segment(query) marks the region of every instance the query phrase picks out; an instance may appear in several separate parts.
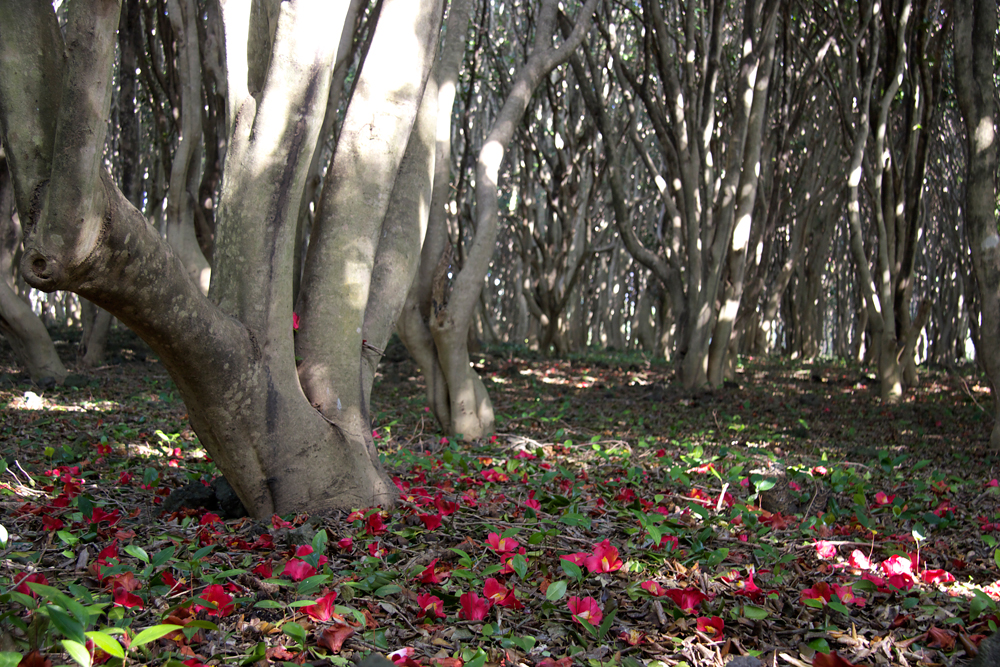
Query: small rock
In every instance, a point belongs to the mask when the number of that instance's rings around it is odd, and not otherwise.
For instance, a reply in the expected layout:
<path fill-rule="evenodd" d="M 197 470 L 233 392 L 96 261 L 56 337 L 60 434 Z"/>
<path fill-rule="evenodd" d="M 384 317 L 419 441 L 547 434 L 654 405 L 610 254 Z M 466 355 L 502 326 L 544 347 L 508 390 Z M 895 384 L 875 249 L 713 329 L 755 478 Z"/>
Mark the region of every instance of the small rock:
<path fill-rule="evenodd" d="M 67 387 L 75 387 L 80 388 L 88 386 L 90 381 L 87 376 L 80 374 L 69 374 L 65 379 L 63 384 Z"/>
<path fill-rule="evenodd" d="M 234 490 L 228 481 L 224 477 L 220 476 L 213 480 L 212 485 L 220 512 L 225 519 L 234 519 L 248 516 L 248 513 Z"/>
<path fill-rule="evenodd" d="M 36 380 L 35 384 L 42 390 L 47 390 L 55 388 L 57 384 L 56 378 L 49 376 Z"/>
<path fill-rule="evenodd" d="M 762 663 L 758 658 L 751 656 L 736 656 L 726 664 L 726 667 L 762 667 Z"/>

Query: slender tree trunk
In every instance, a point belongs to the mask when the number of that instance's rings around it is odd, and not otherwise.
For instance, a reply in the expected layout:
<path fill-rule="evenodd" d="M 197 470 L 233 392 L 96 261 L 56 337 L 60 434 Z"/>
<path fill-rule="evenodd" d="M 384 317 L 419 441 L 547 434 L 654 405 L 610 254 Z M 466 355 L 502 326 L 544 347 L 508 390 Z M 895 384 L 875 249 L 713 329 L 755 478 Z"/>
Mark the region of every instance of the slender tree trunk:
<path fill-rule="evenodd" d="M 976 346 L 977 358 L 982 364 L 993 388 L 995 420 L 991 436 L 991 447 L 1000 451 L 1000 237 L 996 215 L 998 150 L 994 77 L 994 59 L 996 51 L 997 7 L 993 0 L 957 0 L 955 7 L 955 60 L 956 86 L 967 133 L 968 161 L 966 180 L 965 222 L 980 299 L 980 318 L 979 339 Z"/>

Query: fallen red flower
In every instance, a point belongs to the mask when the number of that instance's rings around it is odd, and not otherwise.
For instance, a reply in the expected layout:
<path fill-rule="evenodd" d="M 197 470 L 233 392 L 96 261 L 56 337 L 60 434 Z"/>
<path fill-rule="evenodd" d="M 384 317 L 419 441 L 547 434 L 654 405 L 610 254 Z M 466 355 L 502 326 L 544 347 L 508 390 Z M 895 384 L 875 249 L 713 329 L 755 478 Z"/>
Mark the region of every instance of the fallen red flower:
<path fill-rule="evenodd" d="M 724 620 L 720 617 L 715 616 L 711 617 L 697 617 L 697 630 L 715 639 L 719 639 L 723 636 Z"/>
<path fill-rule="evenodd" d="M 474 592 L 466 592 L 461 595 L 459 599 L 460 609 L 458 613 L 459 618 L 473 621 L 485 619 L 490 607 L 490 603 L 487 599 L 481 598 Z"/>
<path fill-rule="evenodd" d="M 672 589 L 664 591 L 664 595 L 672 600 L 682 611 L 691 612 L 705 600 L 709 599 L 709 596 L 694 588 L 687 588 L 685 589 Z"/>
<path fill-rule="evenodd" d="M 585 564 L 588 569 L 591 573 L 606 572 L 612 572 L 621 569 L 623 563 L 619 557 L 617 548 L 611 545 L 609 541 L 606 539 L 596 545 L 592 554 L 586 557 Z"/>
<path fill-rule="evenodd" d="M 207 587 L 198 598 L 215 605 L 214 609 L 198 604 L 193 605 L 194 611 L 198 612 L 203 610 L 207 611 L 209 616 L 224 617 L 232 613 L 234 606 L 232 597 L 226 593 L 222 585 L 214 584 Z"/>
<path fill-rule="evenodd" d="M 338 594 L 324 587 L 322 596 L 316 600 L 315 604 L 302 607 L 302 611 L 308 615 L 313 619 L 321 622 L 330 620 L 333 615 L 334 602 Z"/>
<path fill-rule="evenodd" d="M 417 602 L 420 609 L 417 616 L 419 618 L 424 618 L 429 614 L 434 618 L 445 618 L 446 616 L 444 611 L 443 602 L 439 597 L 429 594 L 420 594 L 417 598 Z"/>
<path fill-rule="evenodd" d="M 317 640 L 317 644 L 328 649 L 333 653 L 339 653 L 345 641 L 355 633 L 354 628 L 346 624 L 336 624 L 322 630 Z"/>
<path fill-rule="evenodd" d="M 819 652 L 815 652 L 811 667 L 856 667 L 854 664 L 844 659 L 835 651 L 828 654 Z"/>
<path fill-rule="evenodd" d="M 597 601 L 592 597 L 581 598 L 573 596 L 568 599 L 568 606 L 573 618 L 573 621 L 582 625 L 581 620 L 585 620 L 592 625 L 596 626 L 600 624 L 603 617 L 603 613 L 599 606 Z"/>

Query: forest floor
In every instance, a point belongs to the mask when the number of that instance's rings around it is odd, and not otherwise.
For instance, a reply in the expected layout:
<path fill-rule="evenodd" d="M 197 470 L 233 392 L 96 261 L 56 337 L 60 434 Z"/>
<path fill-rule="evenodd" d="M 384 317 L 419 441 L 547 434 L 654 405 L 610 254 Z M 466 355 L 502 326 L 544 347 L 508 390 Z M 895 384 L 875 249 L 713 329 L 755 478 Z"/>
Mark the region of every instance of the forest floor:
<path fill-rule="evenodd" d="M 286 516 L 263 522 L 222 518 L 223 510 L 182 508 L 164 514 L 162 503 L 173 490 L 217 475 L 187 423 L 185 409 L 164 369 L 127 335 L 116 334 L 111 364 L 88 372 L 82 387 L 39 390 L 12 367 L 9 348 L 0 351 L 0 667 L 101 663 L 346 665 L 376 651 L 404 667 L 719 665 L 939 665 L 964 660 L 999 619 L 1000 455 L 988 451 L 990 393 L 974 370 L 922 370 L 922 384 L 896 406 L 880 403 L 877 385 L 865 369 L 835 363 L 804 365 L 769 359 L 745 359 L 735 383 L 717 391 L 684 392 L 672 379 L 672 368 L 631 353 L 598 353 L 559 360 L 507 349 L 475 355 L 498 415 L 496 437 L 470 443 L 442 438 L 424 403 L 422 378 L 406 358 L 384 364 L 373 397 L 373 429 L 402 498 L 393 511 L 365 508 L 331 517 Z M 58 347 L 72 361 L 71 340 Z"/>

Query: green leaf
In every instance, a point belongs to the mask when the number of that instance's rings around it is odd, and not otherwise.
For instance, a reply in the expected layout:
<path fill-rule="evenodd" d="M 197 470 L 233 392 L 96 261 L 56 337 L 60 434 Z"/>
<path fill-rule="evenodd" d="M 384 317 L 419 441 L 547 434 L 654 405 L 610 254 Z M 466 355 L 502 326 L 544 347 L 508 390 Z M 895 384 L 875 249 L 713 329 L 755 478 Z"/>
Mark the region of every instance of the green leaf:
<path fill-rule="evenodd" d="M 488 656 L 482 649 L 477 649 L 476 655 L 472 659 L 465 662 L 465 667 L 484 667 L 487 660 Z"/>
<path fill-rule="evenodd" d="M 553 602 L 561 600 L 565 595 L 567 591 L 567 582 L 564 580 L 560 580 L 551 583 L 546 590 L 546 599 Z"/>
<path fill-rule="evenodd" d="M 826 639 L 818 638 L 808 642 L 808 646 L 815 651 L 826 654 L 830 653 L 831 649 Z"/>
<path fill-rule="evenodd" d="M 159 552 L 151 559 L 150 564 L 155 568 L 162 566 L 172 558 L 176 549 L 175 545 L 172 545 L 164 549 Z"/>
<path fill-rule="evenodd" d="M 132 544 L 130 544 L 124 547 L 125 552 L 147 564 L 149 564 L 150 560 L 146 551 L 139 546 Z"/>
<path fill-rule="evenodd" d="M 147 628 L 138 633 L 132 640 L 130 646 L 134 647 L 154 641 L 174 631 L 182 629 L 182 626 L 171 624 L 159 624 Z"/>
<path fill-rule="evenodd" d="M 306 640 L 306 631 L 300 624 L 293 622 L 285 622 L 281 628 L 282 632 L 301 644 L 304 644 Z"/>
<path fill-rule="evenodd" d="M 834 610 L 846 615 L 850 615 L 849 609 L 841 602 L 838 600 L 832 599 L 828 604 L 829 607 Z"/>
<path fill-rule="evenodd" d="M 241 667 L 255 663 L 265 658 L 267 646 L 264 642 L 260 642 L 255 645 L 253 650 L 242 660 L 240 662 Z"/>
<path fill-rule="evenodd" d="M 49 604 L 46 609 L 50 619 L 55 627 L 68 639 L 76 642 L 82 645 L 85 643 L 84 627 L 75 619 L 58 607 Z"/>
<path fill-rule="evenodd" d="M 525 556 L 521 554 L 517 554 L 511 558 L 510 562 L 512 569 L 516 572 L 520 579 L 524 580 L 526 576 L 528 567 Z"/>
<path fill-rule="evenodd" d="M 760 620 L 766 618 L 769 614 L 768 610 L 752 605 L 743 605 L 743 612 L 744 616 L 751 619 Z"/>
<path fill-rule="evenodd" d="M 402 589 L 400 586 L 393 584 L 387 584 L 377 589 L 374 594 L 379 597 L 384 597 L 398 593 L 402 591 Z"/>
<path fill-rule="evenodd" d="M 89 651 L 85 648 L 85 642 L 83 643 L 67 639 L 61 642 L 69 655 L 79 664 L 83 667 L 91 667 L 91 659 Z"/>
<path fill-rule="evenodd" d="M 184 629 L 186 630 L 194 628 L 199 628 L 217 632 L 219 631 L 219 627 L 213 622 L 205 620 L 193 620 L 195 621 L 190 621 L 185 624 Z"/>
<path fill-rule="evenodd" d="M 0 667 L 17 667 L 21 661 L 23 656 L 19 653 L 13 652 L 0 652 Z"/>
<path fill-rule="evenodd" d="M 611 627 L 617 612 L 617 607 L 605 615 L 603 620 L 597 631 L 598 640 L 603 641 Z"/>
<path fill-rule="evenodd" d="M 27 609 L 32 610 L 37 607 L 37 603 L 35 599 L 29 595 L 24 594 L 16 591 L 11 591 L 5 595 L 9 595 L 11 600 L 19 603 Z"/>
<path fill-rule="evenodd" d="M 90 631 L 85 634 L 99 648 L 114 657 L 124 660 L 125 656 L 124 650 L 120 643 L 113 637 L 105 631 Z"/>
<path fill-rule="evenodd" d="M 806 606 L 821 609 L 825 606 L 823 600 L 814 598 L 807 598 L 802 601 Z"/>
<path fill-rule="evenodd" d="M 214 545 L 208 545 L 203 547 L 197 551 L 191 556 L 191 560 L 198 561 L 210 554 L 214 549 Z"/>
<path fill-rule="evenodd" d="M 473 564 L 472 560 L 468 553 L 456 547 L 451 547 L 450 550 L 451 550 L 460 556 L 459 564 L 466 568 L 472 568 Z"/>
<path fill-rule="evenodd" d="M 289 603 L 287 606 L 290 608 L 297 608 L 316 604 L 315 600 L 300 600 Z M 276 607 L 281 607 L 281 604 L 275 603 Z M 260 603 L 254 605 L 255 607 L 259 607 Z M 274 606 L 269 608 L 275 608 Z M 274 602 L 272 601 L 266 601 L 269 602 Z"/>
<path fill-rule="evenodd" d="M 54 587 L 36 583 L 28 583 L 29 588 L 39 595 L 54 603 L 59 605 L 68 612 L 82 625 L 89 623 L 89 615 L 81 604 Z M 84 631 L 81 629 L 80 634 Z"/>
<path fill-rule="evenodd" d="M 569 576 L 579 581 L 582 577 L 582 571 L 578 565 L 566 559 L 560 559 L 560 564 L 564 572 Z"/>
<path fill-rule="evenodd" d="M 577 618 L 577 619 L 587 631 L 591 635 L 596 639 L 598 637 L 597 632 L 597 628 L 585 619 L 581 618 Z"/>
<path fill-rule="evenodd" d="M 272 600 L 261 600 L 252 605 L 256 608 L 275 609 L 280 609 L 285 607 L 282 603 Z"/>
<path fill-rule="evenodd" d="M 1000 567 L 1000 549 L 998 549 L 994 551 L 994 562 L 998 565 L 996 566 Z"/>
<path fill-rule="evenodd" d="M 579 513 L 569 512 L 560 517 L 559 521 L 570 526 L 583 526 L 590 530 L 591 525 L 591 521 L 590 517 Z"/>
<path fill-rule="evenodd" d="M 313 538 L 312 543 L 313 553 L 317 554 L 318 556 L 324 554 L 326 545 L 328 541 L 328 537 L 325 529 L 321 529 Z"/>

